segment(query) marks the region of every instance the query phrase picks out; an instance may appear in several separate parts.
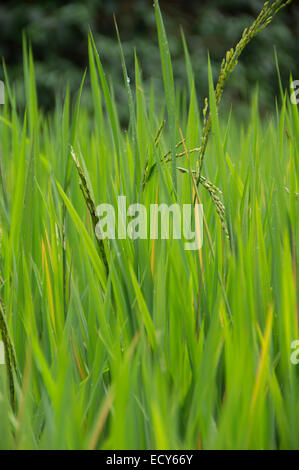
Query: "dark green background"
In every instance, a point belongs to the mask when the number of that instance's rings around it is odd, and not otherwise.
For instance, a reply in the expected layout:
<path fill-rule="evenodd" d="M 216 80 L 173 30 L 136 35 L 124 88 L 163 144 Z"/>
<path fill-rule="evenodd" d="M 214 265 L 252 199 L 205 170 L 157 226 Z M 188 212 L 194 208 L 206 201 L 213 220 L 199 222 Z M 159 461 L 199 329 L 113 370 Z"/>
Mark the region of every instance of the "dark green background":
<path fill-rule="evenodd" d="M 95 0 L 63 2 L 59 1 L 33 1 L 21 2 L 1 0 L 0 13 L 0 56 L 4 57 L 8 67 L 10 78 L 16 89 L 19 103 L 23 105 L 22 66 L 22 31 L 25 30 L 33 45 L 40 104 L 49 110 L 55 102 L 55 94 L 63 95 L 66 83 L 70 83 L 72 92 L 77 89 L 88 61 L 87 52 L 87 36 L 90 25 L 107 74 L 112 79 L 122 116 L 126 116 L 125 92 L 122 80 L 119 54 L 112 14 L 116 15 L 128 65 L 129 73 L 133 80 L 133 54 L 135 46 L 141 63 L 146 84 L 154 78 L 158 89 L 162 89 L 160 63 L 152 1 L 142 0 Z M 239 38 L 242 31 L 258 13 L 264 2 L 259 0 L 239 0 L 175 1 L 161 0 L 160 4 L 169 37 L 174 66 L 175 79 L 181 87 L 186 87 L 186 76 L 182 44 L 180 34 L 180 25 L 183 27 L 191 53 L 199 96 L 203 97 L 207 90 L 207 52 L 210 52 L 215 76 L 218 71 L 221 60 L 227 49 L 234 45 Z M 275 102 L 274 98 L 278 93 L 278 88 L 273 49 L 276 45 L 284 84 L 287 87 L 290 72 L 299 80 L 299 1 L 295 0 L 285 11 L 281 12 L 272 25 L 261 34 L 246 50 L 226 90 L 226 103 L 242 104 L 247 102 L 255 85 L 259 81 L 261 92 L 261 109 L 267 111 Z M 89 97 L 85 96 L 86 104 Z"/>

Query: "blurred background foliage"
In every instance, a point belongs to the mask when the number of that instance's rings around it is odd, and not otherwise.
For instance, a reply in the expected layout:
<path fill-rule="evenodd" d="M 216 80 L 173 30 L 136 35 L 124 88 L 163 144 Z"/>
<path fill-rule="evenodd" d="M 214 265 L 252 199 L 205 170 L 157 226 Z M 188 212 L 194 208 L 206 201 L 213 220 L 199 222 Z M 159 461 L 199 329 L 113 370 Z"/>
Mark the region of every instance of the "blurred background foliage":
<path fill-rule="evenodd" d="M 118 44 L 116 38 L 113 15 L 116 15 L 130 76 L 134 79 L 134 47 L 141 62 L 146 93 L 150 91 L 148 84 L 153 80 L 156 93 L 162 92 L 160 61 L 152 0 L 94 0 L 62 2 L 58 1 L 1 1 L 0 12 L 0 56 L 4 58 L 8 68 L 10 79 L 15 88 L 20 106 L 24 105 L 22 71 L 22 32 L 25 31 L 33 46 L 40 105 L 49 111 L 55 102 L 55 95 L 63 96 L 68 82 L 73 93 L 78 89 L 84 70 L 88 66 L 87 47 L 87 38 L 89 26 L 93 32 L 98 50 L 105 69 L 113 85 L 122 120 L 126 122 L 127 111 L 125 89 L 123 85 Z M 215 79 L 225 52 L 237 42 L 243 29 L 250 24 L 263 5 L 264 0 L 159 0 L 168 34 L 173 61 L 175 80 L 182 89 L 187 89 L 187 82 L 180 26 L 184 29 L 192 60 L 200 103 L 207 92 L 207 53 L 210 53 Z M 225 105 L 233 104 L 244 111 L 253 89 L 259 82 L 262 111 L 266 112 L 275 102 L 274 97 L 278 95 L 278 84 L 273 50 L 276 46 L 284 87 L 288 85 L 289 73 L 299 79 L 299 1 L 294 0 L 292 4 L 276 18 L 271 27 L 258 36 L 246 50 L 225 92 Z M 85 92 L 85 104 L 90 105 L 90 96 Z"/>

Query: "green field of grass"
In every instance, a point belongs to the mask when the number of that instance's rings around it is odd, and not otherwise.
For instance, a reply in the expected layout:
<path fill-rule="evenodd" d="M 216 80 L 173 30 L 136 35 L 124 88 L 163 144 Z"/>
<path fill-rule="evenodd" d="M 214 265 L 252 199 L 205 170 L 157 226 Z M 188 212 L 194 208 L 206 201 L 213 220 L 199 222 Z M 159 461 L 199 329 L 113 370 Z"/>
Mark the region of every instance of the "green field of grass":
<path fill-rule="evenodd" d="M 299 118 L 297 105 L 290 102 L 289 86 L 276 99 L 276 113 L 260 118 L 258 88 L 252 99 L 246 122 L 239 122 L 232 109 L 228 116 L 219 107 L 225 81 L 235 65 L 228 54 L 217 86 L 209 68 L 209 107 L 197 98 L 186 41 L 186 90 L 176 89 L 162 17 L 156 2 L 156 16 L 166 100 L 143 88 L 141 67 L 136 54 L 134 71 L 127 71 L 120 43 L 120 51 L 130 119 L 128 129 L 120 128 L 117 103 L 90 34 L 88 79 L 84 76 L 75 104 L 67 91 L 64 102 L 57 101 L 54 112 L 45 116 L 39 107 L 35 85 L 33 55 L 24 38 L 24 87 L 27 106 L 24 113 L 18 109 L 9 77 L 5 77 L 5 105 L 0 107 L 0 328 L 5 350 L 5 365 L 0 365 L 0 449 L 299 449 L 299 367 L 291 359 L 293 341 L 299 340 L 298 323 L 299 267 L 298 245 L 299 215 Z M 103 202 L 116 206 L 119 195 L 126 195 L 128 205 L 138 202 L 147 207 L 155 203 L 202 203 L 204 215 L 203 245 L 199 251 L 185 251 L 183 239 L 120 239 L 99 241 L 95 236 L 95 207 Z M 92 115 L 80 105 L 81 93 L 90 87 L 95 111 Z M 269 11 L 257 29 L 268 25 Z M 242 40 L 254 33 L 248 29 Z"/>

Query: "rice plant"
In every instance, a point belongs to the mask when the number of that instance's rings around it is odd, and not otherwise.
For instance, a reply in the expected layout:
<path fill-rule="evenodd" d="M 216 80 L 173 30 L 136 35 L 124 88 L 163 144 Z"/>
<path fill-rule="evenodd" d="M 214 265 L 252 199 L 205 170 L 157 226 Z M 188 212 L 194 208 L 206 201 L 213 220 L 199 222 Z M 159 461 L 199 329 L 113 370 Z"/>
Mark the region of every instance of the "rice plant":
<path fill-rule="evenodd" d="M 6 363 L 0 366 L 0 449 L 299 449 L 299 381 L 295 340 L 299 340 L 298 311 L 299 129 L 298 107 L 289 98 L 289 90 L 282 87 L 275 114 L 260 117 L 258 88 L 252 98 L 246 122 L 239 122 L 232 109 L 229 118 L 218 109 L 228 79 L 247 44 L 266 27 L 289 1 L 267 2 L 255 22 L 245 30 L 238 44 L 224 57 L 218 81 L 214 82 L 208 59 L 209 98 L 199 101 L 186 40 L 183 36 L 186 61 L 186 90 L 179 90 L 175 84 L 167 38 L 157 0 L 155 9 L 165 100 L 157 99 L 154 87 L 149 93 L 143 86 L 141 65 L 135 52 L 135 71 L 128 71 L 117 27 L 124 84 L 128 97 L 129 129 L 121 128 L 112 82 L 107 78 L 91 32 L 88 41 L 88 84 L 85 73 L 74 103 L 67 88 L 63 102 L 57 100 L 54 112 L 44 115 L 37 102 L 33 53 L 23 38 L 25 113 L 19 108 L 4 65 L 6 100 L 0 111 L 0 328 Z M 126 195 L 127 204 L 138 202 L 147 207 L 154 203 L 204 204 L 204 238 L 201 250 L 185 251 L 183 240 L 118 238 L 101 240 L 96 237 L 97 205 L 105 203 L 117 206 L 118 196 Z M 94 107 L 92 115 L 80 104 L 83 91 L 90 86 Z"/>

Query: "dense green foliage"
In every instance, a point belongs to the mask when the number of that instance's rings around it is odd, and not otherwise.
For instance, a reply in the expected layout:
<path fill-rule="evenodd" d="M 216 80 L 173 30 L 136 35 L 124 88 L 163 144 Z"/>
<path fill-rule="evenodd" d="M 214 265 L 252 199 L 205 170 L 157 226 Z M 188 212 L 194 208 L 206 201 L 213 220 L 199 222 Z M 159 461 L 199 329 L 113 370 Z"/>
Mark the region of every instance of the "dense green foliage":
<path fill-rule="evenodd" d="M 62 2 L 58 0 L 28 2 L 9 0 L 0 4 L 0 58 L 4 57 L 9 69 L 11 79 L 16 89 L 17 102 L 24 104 L 22 76 L 20 66 L 22 62 L 22 30 L 26 31 L 27 37 L 31 40 L 35 57 L 36 78 L 40 104 L 47 109 L 54 107 L 57 93 L 64 97 L 65 85 L 68 81 L 73 92 L 79 87 L 83 70 L 88 65 L 87 48 L 87 37 L 90 26 L 105 69 L 113 83 L 121 122 L 127 123 L 127 112 L 125 91 L 119 78 L 121 73 L 118 48 L 112 14 L 116 14 L 129 70 L 133 81 L 134 57 L 133 51 L 136 46 L 143 74 L 145 91 L 149 89 L 150 84 L 153 79 L 157 89 L 162 94 L 162 84 L 159 78 L 160 59 L 157 46 L 153 5 L 153 0 L 95 0 Z M 214 74 L 218 73 L 221 61 L 226 51 L 236 43 L 236 39 L 262 8 L 263 0 L 187 0 L 161 0 L 161 7 L 166 24 L 173 61 L 175 82 L 181 89 L 185 89 L 186 82 L 183 50 L 179 26 L 183 27 L 188 44 L 195 74 L 197 91 L 201 100 L 207 93 L 207 50 L 209 50 Z M 257 39 L 245 52 L 225 96 L 228 106 L 234 101 L 246 113 L 243 103 L 248 102 L 257 82 L 261 85 L 260 104 L 264 112 L 274 106 L 273 95 L 278 93 L 273 48 L 277 46 L 283 81 L 286 86 L 290 71 L 299 73 L 298 47 L 299 35 L 299 9 L 295 2 L 281 14 L 271 28 Z M 92 106 L 90 96 L 86 89 L 82 100 L 86 106 Z"/>
<path fill-rule="evenodd" d="M 108 278 L 102 250 L 94 235 L 92 203 L 108 202 L 116 206 L 117 195 L 126 195 L 128 204 L 140 201 L 147 207 L 154 202 L 189 203 L 197 192 L 191 170 L 198 172 L 196 165 L 200 152 L 202 121 L 193 81 L 194 76 L 186 49 L 186 80 L 190 85 L 187 100 L 172 82 L 172 69 L 161 17 L 156 9 L 166 98 L 162 101 L 154 92 L 145 94 L 137 56 L 134 65 L 135 83 L 129 82 L 123 61 L 124 87 L 127 93 L 130 122 L 128 131 L 122 130 L 112 89 L 108 85 L 91 36 L 88 45 L 90 83 L 82 83 L 75 106 L 71 106 L 69 92 L 61 105 L 58 99 L 54 112 L 45 116 L 38 105 L 32 54 L 24 43 L 24 73 L 26 113 L 21 113 L 15 105 L 15 97 L 6 78 L 6 104 L 0 110 L 0 217 L 1 222 L 0 269 L 0 326 L 7 349 L 7 364 L 12 374 L 15 391 L 7 379 L 7 367 L 0 365 L 0 448 L 9 449 L 153 449 L 242 449 L 299 449 L 299 368 L 290 362 L 292 340 L 299 339 L 298 325 L 299 263 L 297 242 L 299 226 L 299 116 L 297 106 L 290 103 L 288 90 L 274 112 L 267 120 L 260 119 L 258 91 L 253 95 L 246 124 L 241 124 L 233 115 L 218 115 L 210 68 L 209 92 L 212 132 L 202 164 L 202 174 L 221 189 L 229 235 L 227 240 L 209 194 L 201 184 L 198 189 L 206 220 L 203 246 L 200 251 L 185 251 L 182 240 L 105 240 L 104 248 L 108 263 Z M 79 104 L 83 88 L 91 89 L 93 112 Z M 146 168 L 153 168 L 151 176 L 145 180 Z M 167 108 L 167 123 L 161 127 Z M 171 157 L 169 161 L 162 157 L 169 152 Z M 71 148 L 77 159 L 73 163 Z"/>

